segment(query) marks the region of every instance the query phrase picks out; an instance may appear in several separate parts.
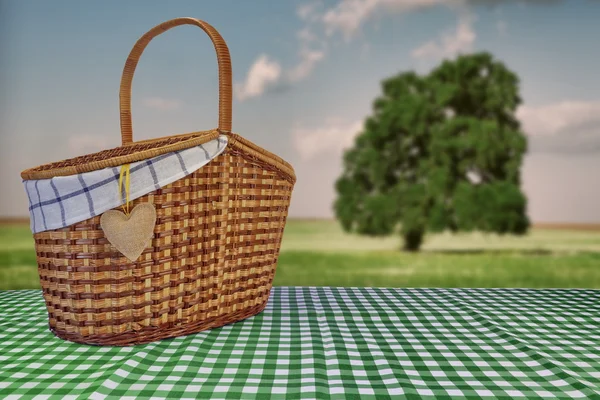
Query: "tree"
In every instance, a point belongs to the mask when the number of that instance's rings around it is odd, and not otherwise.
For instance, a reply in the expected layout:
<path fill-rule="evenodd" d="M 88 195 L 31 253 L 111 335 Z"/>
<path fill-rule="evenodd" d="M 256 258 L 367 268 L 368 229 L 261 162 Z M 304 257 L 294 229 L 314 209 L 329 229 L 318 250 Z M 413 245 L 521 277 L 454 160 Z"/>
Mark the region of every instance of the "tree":
<path fill-rule="evenodd" d="M 373 236 L 382 236 L 399 233 L 403 236 L 405 250 L 418 250 L 426 231 L 477 231 L 522 234 L 527 231 L 529 223 L 526 213 L 526 199 L 520 189 L 520 168 L 528 144 L 514 113 L 521 102 L 518 77 L 488 53 L 482 52 L 444 61 L 424 77 L 410 71 L 382 81 L 382 94 L 374 101 L 372 115 L 367 118 L 353 145 L 343 155 L 343 172 L 335 184 L 337 195 L 334 205 L 335 214 L 346 231 Z"/>

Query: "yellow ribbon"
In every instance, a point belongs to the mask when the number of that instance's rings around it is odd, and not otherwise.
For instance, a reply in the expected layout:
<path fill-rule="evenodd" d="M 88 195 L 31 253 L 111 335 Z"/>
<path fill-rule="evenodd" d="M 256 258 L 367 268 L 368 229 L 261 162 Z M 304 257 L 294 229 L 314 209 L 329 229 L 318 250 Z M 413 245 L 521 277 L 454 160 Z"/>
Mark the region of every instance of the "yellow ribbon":
<path fill-rule="evenodd" d="M 130 193 L 130 164 L 126 164 L 121 167 L 119 179 L 119 192 L 122 196 L 123 192 L 123 180 L 125 180 L 125 186 L 124 190 L 125 194 L 125 203 L 123 206 L 123 210 L 126 215 L 129 215 L 130 209 L 129 205 L 130 201 L 129 199 Z"/>

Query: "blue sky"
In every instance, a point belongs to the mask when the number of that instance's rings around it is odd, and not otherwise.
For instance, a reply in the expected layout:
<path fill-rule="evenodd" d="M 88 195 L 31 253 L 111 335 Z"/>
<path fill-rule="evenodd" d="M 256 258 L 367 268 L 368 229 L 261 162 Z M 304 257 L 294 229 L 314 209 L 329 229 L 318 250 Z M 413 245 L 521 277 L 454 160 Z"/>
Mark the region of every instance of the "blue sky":
<path fill-rule="evenodd" d="M 521 77 L 521 91 L 524 103 L 518 113 L 532 146 L 523 166 L 523 188 L 529 199 L 529 214 L 535 222 L 600 222 L 600 128 L 600 59 L 597 42 L 600 35 L 600 2 L 590 0 L 556 1 L 417 0 L 241 1 L 109 1 L 97 2 L 65 1 L 0 0 L 0 177 L 4 190 L 0 202 L 0 215 L 27 215 L 26 199 L 18 173 L 25 168 L 119 145 L 118 87 L 123 64 L 137 38 L 158 23 L 179 16 L 202 18 L 217 28 L 228 43 L 232 56 L 235 90 L 233 130 L 293 163 L 298 175 L 290 216 L 329 217 L 334 196 L 333 183 L 340 171 L 342 149 L 352 141 L 378 92 L 380 80 L 410 68 L 425 73 L 444 58 L 479 50 L 490 51 Z M 133 86 L 134 140 L 214 128 L 217 122 L 217 71 L 214 51 L 204 32 L 194 27 L 179 27 L 156 38 L 146 49 L 137 70 Z"/>

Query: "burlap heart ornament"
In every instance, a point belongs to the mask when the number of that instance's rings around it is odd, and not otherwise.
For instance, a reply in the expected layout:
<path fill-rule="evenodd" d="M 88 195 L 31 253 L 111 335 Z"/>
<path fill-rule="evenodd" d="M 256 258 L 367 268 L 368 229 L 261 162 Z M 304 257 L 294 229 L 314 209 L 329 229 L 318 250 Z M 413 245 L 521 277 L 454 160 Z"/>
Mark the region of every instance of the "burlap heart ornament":
<path fill-rule="evenodd" d="M 106 212 L 101 216 L 100 223 L 102 229 L 109 242 L 127 258 L 133 262 L 139 257 L 150 242 L 153 236 L 157 217 L 155 208 L 152 204 L 146 203 L 142 203 L 133 208 L 129 215 L 117 210 L 110 210 Z"/>

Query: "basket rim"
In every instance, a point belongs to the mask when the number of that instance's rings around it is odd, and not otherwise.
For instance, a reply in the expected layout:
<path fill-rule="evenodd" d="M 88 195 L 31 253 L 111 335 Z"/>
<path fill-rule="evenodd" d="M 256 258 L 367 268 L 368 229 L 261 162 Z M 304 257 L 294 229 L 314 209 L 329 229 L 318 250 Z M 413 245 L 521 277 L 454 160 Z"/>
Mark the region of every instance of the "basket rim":
<path fill-rule="evenodd" d="M 60 176 L 69 176 L 140 161 L 155 157 L 164 154 L 197 146 L 218 138 L 221 133 L 216 129 L 205 131 L 199 131 L 138 141 L 97 152 L 39 165 L 22 171 L 21 176 L 23 180 L 34 180 L 49 179 Z M 126 154 L 117 154 L 125 149 Z M 126 151 L 126 149 L 132 149 L 131 153 Z M 86 161 L 85 158 L 91 158 L 91 161 Z M 142 150 L 134 150 L 139 146 Z M 101 157 L 103 153 L 107 153 L 105 157 Z M 115 156 L 110 153 L 117 153 Z M 60 164 L 67 164 L 65 167 Z"/>
<path fill-rule="evenodd" d="M 227 146 L 237 148 L 252 156 L 269 164 L 284 174 L 291 182 L 295 183 L 296 179 L 295 171 L 291 164 L 274 154 L 237 134 L 230 132 L 221 132 L 217 129 L 206 131 L 200 131 L 139 141 L 102 151 L 55 162 L 44 164 L 21 171 L 22 180 L 34 180 L 49 179 L 61 176 L 69 176 L 144 160 L 164 154 L 197 146 L 216 139 L 221 135 L 227 136 L 228 142 Z M 96 156 L 106 151 L 109 156 L 104 159 L 85 162 L 74 165 L 52 167 L 56 164 L 68 163 L 78 159 L 83 159 Z M 127 148 L 134 148 L 139 145 L 146 146 L 157 143 L 157 146 L 123 155 L 110 156 L 110 151 L 116 151 Z M 173 139 L 177 140 L 173 143 L 168 143 Z M 160 145 L 161 142 L 168 142 L 164 145 Z"/>
<path fill-rule="evenodd" d="M 239 149 L 248 156 L 255 158 L 270 165 L 284 175 L 282 176 L 295 185 L 296 179 L 295 171 L 291 164 L 280 157 L 259 146 L 239 135 L 234 133 L 227 133 L 228 141 L 228 147 Z"/>

